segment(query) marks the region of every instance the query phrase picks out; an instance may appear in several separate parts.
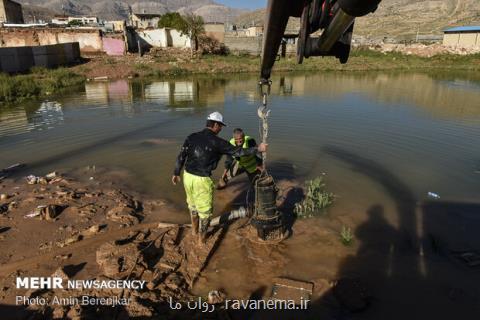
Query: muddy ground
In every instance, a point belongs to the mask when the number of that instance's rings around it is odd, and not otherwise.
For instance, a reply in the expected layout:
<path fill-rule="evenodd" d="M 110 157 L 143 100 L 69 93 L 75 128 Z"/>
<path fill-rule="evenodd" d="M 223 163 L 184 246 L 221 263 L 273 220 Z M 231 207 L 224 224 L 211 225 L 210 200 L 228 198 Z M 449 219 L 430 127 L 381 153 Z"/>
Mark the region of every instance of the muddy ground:
<path fill-rule="evenodd" d="M 307 219 L 295 222 L 292 237 L 280 243 L 267 244 L 258 241 L 246 218 L 211 230 L 211 236 L 205 246 L 199 247 L 185 219 L 168 218 L 187 214 L 184 208 L 179 208 L 160 199 L 152 199 L 134 192 L 124 182 L 126 175 L 120 171 L 89 167 L 70 172 L 26 178 L 22 175 L 5 176 L 0 183 L 0 291 L 1 319 L 148 319 L 318 319 L 382 319 L 395 310 L 391 318 L 403 319 L 410 314 L 421 317 L 430 315 L 447 320 L 456 315 L 461 318 L 478 315 L 480 295 L 475 283 L 479 278 L 476 266 L 466 266 L 465 261 L 447 259 L 446 246 L 435 240 L 419 255 L 412 241 L 379 221 L 369 220 L 356 230 L 354 244 L 348 247 L 341 244 L 331 222 L 319 222 Z M 143 289 L 65 289 L 43 290 L 16 288 L 15 278 L 28 276 L 43 277 L 59 277 L 65 280 L 130 280 L 145 281 Z M 299 301 L 299 296 L 311 300 L 308 310 L 300 310 L 297 302 L 295 310 L 255 310 L 253 304 L 246 307 L 226 305 L 227 300 L 268 301 L 275 297 Z M 279 198 L 279 207 L 287 212 L 291 206 L 289 194 L 298 197 L 298 182 L 281 180 L 279 187 L 290 192 Z M 129 302 L 114 307 L 83 305 L 73 301 L 85 296 L 93 299 L 108 298 Z M 31 304 L 16 301 L 17 296 L 25 297 Z M 45 299 L 46 305 L 35 304 L 38 299 Z M 54 298 L 65 300 L 54 306 Z M 219 197 L 233 197 L 233 194 L 223 193 Z M 371 217 L 379 217 L 378 212 L 371 211 Z M 192 303 L 199 300 L 202 304 L 199 308 Z"/>

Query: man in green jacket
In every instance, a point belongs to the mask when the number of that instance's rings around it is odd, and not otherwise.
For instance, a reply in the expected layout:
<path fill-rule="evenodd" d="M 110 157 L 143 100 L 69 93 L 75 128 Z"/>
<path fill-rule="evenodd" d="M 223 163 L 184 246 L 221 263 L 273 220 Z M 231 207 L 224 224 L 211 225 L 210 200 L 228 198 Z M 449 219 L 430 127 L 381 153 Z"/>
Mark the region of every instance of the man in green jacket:
<path fill-rule="evenodd" d="M 246 173 L 251 184 L 262 171 L 262 159 L 256 154 L 252 154 L 239 157 L 228 155 L 225 164 L 225 170 L 217 185 L 217 189 L 221 189 L 225 188 L 229 181 L 235 177 L 240 175 Z M 232 146 L 241 147 L 244 149 L 252 148 L 257 146 L 256 142 L 252 137 L 245 135 L 244 131 L 240 128 L 236 128 L 233 132 L 233 138 L 229 141 Z"/>

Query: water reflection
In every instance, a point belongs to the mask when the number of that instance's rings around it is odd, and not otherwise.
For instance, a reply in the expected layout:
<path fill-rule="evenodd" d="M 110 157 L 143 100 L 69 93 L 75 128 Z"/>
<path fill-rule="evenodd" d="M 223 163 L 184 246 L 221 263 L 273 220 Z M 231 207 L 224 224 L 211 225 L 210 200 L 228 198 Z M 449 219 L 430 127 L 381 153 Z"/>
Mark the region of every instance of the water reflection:
<path fill-rule="evenodd" d="M 480 117 L 480 82 L 472 75 L 396 73 L 281 74 L 274 78 L 271 90 L 272 161 L 286 161 L 294 166 L 296 176 L 312 176 L 330 169 L 341 171 L 322 146 L 333 145 L 375 160 L 414 179 L 412 189 L 416 193 L 429 191 L 446 192 L 449 183 L 462 181 L 457 193 L 470 190 L 479 183 L 475 172 L 480 157 L 477 152 Z M 170 173 L 169 167 L 182 140 L 193 130 L 200 129 L 207 114 L 213 110 L 221 110 L 232 127 L 240 126 L 257 139 L 258 123 L 256 108 L 260 102 L 256 76 L 242 74 L 225 77 L 192 76 L 179 79 L 164 79 L 156 81 L 124 80 L 86 83 L 84 91 L 55 97 L 56 102 L 31 102 L 0 110 L 0 148 L 8 146 L 12 153 L 0 159 L 0 166 L 7 166 L 13 162 L 23 162 L 27 154 L 31 162 L 45 163 L 46 159 L 63 159 L 66 166 L 75 167 L 82 161 L 109 163 L 113 162 L 141 173 L 150 181 L 154 180 L 146 170 L 152 167 L 165 166 L 164 171 Z M 157 146 L 135 150 L 142 140 L 167 138 L 174 142 L 168 146 Z M 146 189 L 154 190 L 162 184 L 156 181 Z M 142 171 L 137 166 L 141 152 L 143 164 Z M 336 179 L 347 183 L 348 179 L 339 174 Z M 228 127 L 222 134 L 227 139 L 231 133 Z M 159 163 L 157 148 L 161 148 L 162 158 Z M 277 175 L 286 175 L 285 169 L 281 168 Z M 61 154 L 76 155 L 66 158 Z M 99 140 L 109 142 L 98 145 Z M 440 177 L 440 172 L 449 172 Z M 413 156 L 416 163 L 410 163 Z"/>
<path fill-rule="evenodd" d="M 391 105 L 406 104 L 423 109 L 430 114 L 438 117 L 466 119 L 480 115 L 480 82 L 465 80 L 456 76 L 420 74 L 376 74 L 352 74 L 327 73 L 308 75 L 303 74 L 285 75 L 274 78 L 271 94 L 275 96 L 312 96 L 324 99 L 336 99 L 340 97 L 355 94 L 361 94 L 379 103 Z M 199 77 L 191 79 L 160 81 L 139 81 L 119 80 L 108 82 L 86 82 L 84 95 L 74 97 L 59 97 L 59 101 L 67 101 L 71 105 L 89 105 L 96 108 L 119 109 L 127 115 L 142 112 L 142 107 L 137 106 L 140 101 L 150 103 L 149 107 L 172 107 L 179 111 L 193 111 L 197 108 L 211 107 L 215 108 L 224 107 L 227 97 L 245 99 L 252 104 L 258 103 L 258 93 L 254 78 L 250 76 L 221 78 Z M 39 103 L 32 111 L 31 103 L 25 104 L 24 109 L 18 108 L 0 111 L 1 135 L 12 134 L 35 129 L 45 129 L 56 123 L 63 124 L 63 114 L 61 108 L 55 107 L 54 102 Z"/>

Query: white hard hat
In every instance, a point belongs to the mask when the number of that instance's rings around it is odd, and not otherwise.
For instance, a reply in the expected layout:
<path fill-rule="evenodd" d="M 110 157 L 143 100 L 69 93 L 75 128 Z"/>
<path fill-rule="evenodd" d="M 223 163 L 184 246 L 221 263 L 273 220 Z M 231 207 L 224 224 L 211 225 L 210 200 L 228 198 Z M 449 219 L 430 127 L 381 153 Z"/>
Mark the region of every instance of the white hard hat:
<path fill-rule="evenodd" d="M 223 117 L 221 113 L 217 112 L 212 112 L 207 118 L 207 120 L 211 120 L 219 123 L 223 125 L 223 126 L 227 126 L 226 125 L 223 121 Z"/>

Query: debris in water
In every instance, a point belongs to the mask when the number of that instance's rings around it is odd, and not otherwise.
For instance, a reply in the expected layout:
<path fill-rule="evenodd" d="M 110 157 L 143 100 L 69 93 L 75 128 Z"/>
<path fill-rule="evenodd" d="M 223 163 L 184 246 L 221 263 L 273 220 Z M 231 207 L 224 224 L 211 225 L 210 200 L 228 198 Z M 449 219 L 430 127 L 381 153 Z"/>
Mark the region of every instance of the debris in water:
<path fill-rule="evenodd" d="M 0 169 L 0 174 L 7 174 L 13 171 L 23 167 L 26 165 L 21 163 L 17 163 L 15 164 L 10 166 L 1 170 Z M 4 178 L 6 177 L 1 177 Z"/>
<path fill-rule="evenodd" d="M 436 193 L 432 192 L 428 192 L 428 196 L 435 199 L 440 199 L 440 195 L 439 195 Z"/>
<path fill-rule="evenodd" d="M 55 178 L 59 176 L 58 172 L 54 172 L 56 171 L 52 172 L 48 174 L 45 176 L 47 179 L 51 179 Z"/>
<path fill-rule="evenodd" d="M 464 252 L 460 252 L 456 254 L 456 257 L 460 260 L 466 264 L 470 267 L 476 267 L 480 266 L 480 254 L 476 252 L 470 251 L 466 251 Z"/>

